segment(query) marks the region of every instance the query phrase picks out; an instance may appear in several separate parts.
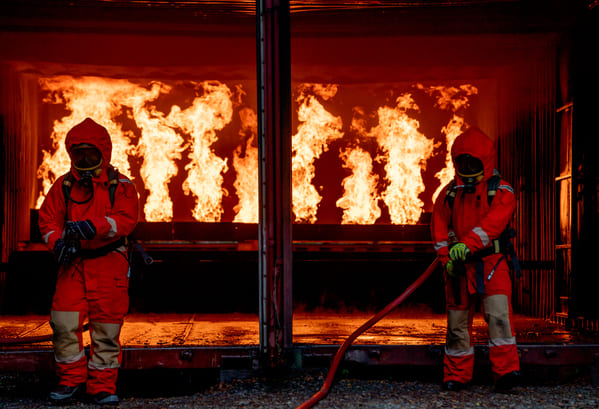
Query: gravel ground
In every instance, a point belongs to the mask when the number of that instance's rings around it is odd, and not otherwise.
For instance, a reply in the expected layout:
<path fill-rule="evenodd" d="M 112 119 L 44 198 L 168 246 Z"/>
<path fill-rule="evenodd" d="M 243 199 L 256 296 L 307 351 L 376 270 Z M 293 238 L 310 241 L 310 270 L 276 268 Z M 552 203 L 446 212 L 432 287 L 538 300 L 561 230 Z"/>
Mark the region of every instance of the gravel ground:
<path fill-rule="evenodd" d="M 496 393 L 489 382 L 482 381 L 459 393 L 440 391 L 438 379 L 430 379 L 411 380 L 387 374 L 376 376 L 354 373 L 344 370 L 327 396 L 316 405 L 315 409 L 392 408 L 425 409 L 438 408 L 511 408 L 520 409 L 531 408 L 582 409 L 599 407 L 599 388 L 592 385 L 589 375 L 577 374 L 559 382 L 539 378 L 534 374 L 525 377 L 523 386 L 516 387 L 508 393 Z M 231 379 L 221 382 L 218 373 L 193 375 L 174 372 L 158 375 L 149 373 L 124 374 L 119 381 L 119 394 L 121 398 L 120 408 L 295 408 L 319 390 L 324 382 L 325 371 L 314 370 L 282 376 L 266 377 L 253 374 L 241 379 Z M 0 408 L 30 409 L 51 406 L 46 398 L 48 386 L 53 380 L 51 375 L 21 374 L 0 374 Z M 78 408 L 91 406 L 82 398 L 62 407 L 66 408 Z"/>

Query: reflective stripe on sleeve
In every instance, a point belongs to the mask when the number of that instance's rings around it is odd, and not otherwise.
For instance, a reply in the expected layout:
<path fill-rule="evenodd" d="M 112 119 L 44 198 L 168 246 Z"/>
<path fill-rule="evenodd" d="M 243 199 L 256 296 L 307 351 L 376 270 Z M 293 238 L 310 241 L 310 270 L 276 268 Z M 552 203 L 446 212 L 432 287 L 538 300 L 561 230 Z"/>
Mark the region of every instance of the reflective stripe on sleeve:
<path fill-rule="evenodd" d="M 437 251 L 442 248 L 444 247 L 448 247 L 448 242 L 446 241 L 442 241 L 434 244 L 434 248 L 436 252 Z"/>
<path fill-rule="evenodd" d="M 480 238 L 480 239 L 482 243 L 485 247 L 489 245 L 490 244 L 490 240 L 487 234 L 483 229 L 479 227 L 476 227 L 471 230 Z"/>
<path fill-rule="evenodd" d="M 498 186 L 498 189 L 506 190 L 512 193 L 512 194 L 516 194 L 515 193 L 512 187 L 507 185 L 502 185 Z"/>
<path fill-rule="evenodd" d="M 53 232 L 54 234 L 54 231 L 50 231 L 50 232 L 43 236 L 43 239 L 46 245 L 47 243 L 48 245 L 49 237 Z"/>
<path fill-rule="evenodd" d="M 108 224 L 109 222 L 110 228 L 110 229 L 106 236 L 109 238 L 114 237 L 117 233 L 117 226 L 115 220 L 107 216 L 106 217 Z"/>

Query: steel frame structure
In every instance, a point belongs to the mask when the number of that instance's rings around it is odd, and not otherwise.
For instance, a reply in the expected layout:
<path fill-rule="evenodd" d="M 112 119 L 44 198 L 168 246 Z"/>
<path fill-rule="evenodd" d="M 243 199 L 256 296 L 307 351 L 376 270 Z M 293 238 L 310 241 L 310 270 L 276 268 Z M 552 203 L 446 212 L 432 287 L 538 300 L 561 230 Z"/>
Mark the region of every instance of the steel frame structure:
<path fill-rule="evenodd" d="M 260 279 L 259 290 L 260 350 L 265 366 L 274 367 L 284 364 L 284 352 L 292 346 L 292 237 L 291 206 L 291 83 L 290 48 L 290 12 L 288 0 L 258 0 L 256 4 L 257 28 L 258 139 L 259 153 L 259 273 Z"/>

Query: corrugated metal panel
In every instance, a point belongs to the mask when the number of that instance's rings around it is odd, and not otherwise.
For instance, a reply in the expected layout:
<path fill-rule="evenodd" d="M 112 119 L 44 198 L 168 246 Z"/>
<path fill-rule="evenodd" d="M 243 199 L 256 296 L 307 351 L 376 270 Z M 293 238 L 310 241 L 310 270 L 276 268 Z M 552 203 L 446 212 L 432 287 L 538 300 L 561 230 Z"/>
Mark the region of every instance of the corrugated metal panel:
<path fill-rule="evenodd" d="M 3 192 L 3 201 L 4 219 L 2 225 L 2 262 L 7 262 L 10 252 L 16 249 L 19 241 L 28 240 L 30 228 L 29 222 L 30 218 L 29 212 L 33 205 L 37 188 L 37 181 L 34 167 L 21 165 L 25 163 L 38 163 L 37 159 L 39 147 L 37 130 L 40 98 L 35 77 L 19 71 L 17 66 L 7 63 L 2 69 L 2 112 L 5 113 L 3 131 L 3 163 L 2 174 L 4 187 Z"/>
<path fill-rule="evenodd" d="M 554 205 L 557 150 L 555 124 L 556 84 L 555 56 L 550 43 L 542 57 L 526 65 L 518 67 L 521 83 L 513 83 L 515 92 L 502 94 L 502 106 L 507 107 L 500 115 L 500 140 L 499 147 L 500 167 L 505 179 L 513 184 L 517 197 L 517 206 L 513 222 L 518 235 L 514 241 L 523 269 L 521 279 L 514 279 L 513 291 L 514 307 L 516 311 L 538 317 L 552 318 L 555 308 L 555 259 L 554 255 L 556 214 Z"/>

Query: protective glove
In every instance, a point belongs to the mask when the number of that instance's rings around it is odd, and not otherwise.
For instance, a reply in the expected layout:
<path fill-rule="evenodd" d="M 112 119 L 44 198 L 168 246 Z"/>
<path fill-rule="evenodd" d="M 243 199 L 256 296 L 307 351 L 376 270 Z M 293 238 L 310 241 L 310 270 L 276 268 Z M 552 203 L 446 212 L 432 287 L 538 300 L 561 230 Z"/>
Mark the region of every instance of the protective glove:
<path fill-rule="evenodd" d="M 470 253 L 470 249 L 463 243 L 459 242 L 454 245 L 451 248 L 449 252 L 449 256 L 451 260 L 455 261 L 459 260 L 460 261 L 466 261 L 466 260 Z"/>
<path fill-rule="evenodd" d="M 75 222 L 71 221 L 67 222 L 65 228 L 66 236 L 69 237 L 85 240 L 90 240 L 94 238 L 97 232 L 95 227 L 90 220 L 86 220 L 82 221 L 77 221 Z"/>
<path fill-rule="evenodd" d="M 456 275 L 454 271 L 454 265 L 452 260 L 450 260 L 445 264 L 445 268 L 447 273 L 449 277 L 455 277 Z"/>
<path fill-rule="evenodd" d="M 55 243 L 53 250 L 54 255 L 58 264 L 63 265 L 69 265 L 71 262 L 77 251 L 77 249 L 68 247 L 64 239 L 58 239 Z"/>

